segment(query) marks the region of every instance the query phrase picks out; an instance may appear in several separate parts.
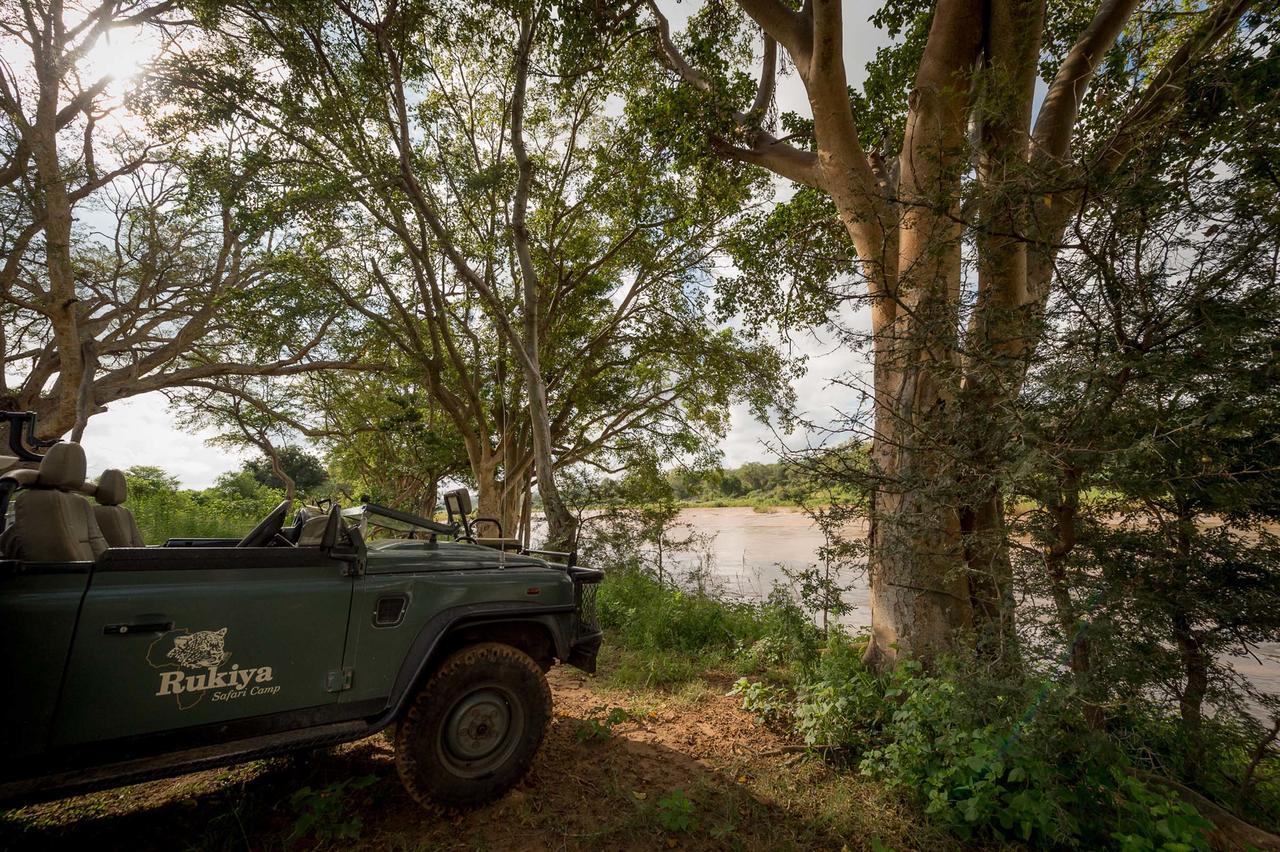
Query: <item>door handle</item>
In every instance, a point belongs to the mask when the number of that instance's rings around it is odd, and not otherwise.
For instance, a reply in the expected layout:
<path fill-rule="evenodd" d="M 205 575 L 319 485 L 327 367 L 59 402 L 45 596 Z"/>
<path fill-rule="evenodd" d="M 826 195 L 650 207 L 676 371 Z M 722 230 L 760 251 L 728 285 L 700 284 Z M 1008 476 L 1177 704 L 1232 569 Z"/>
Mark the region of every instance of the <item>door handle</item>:
<path fill-rule="evenodd" d="M 116 624 L 106 625 L 103 629 L 104 635 L 116 635 L 121 636 L 133 634 L 166 632 L 173 629 L 175 622 L 149 622 L 129 624 Z"/>

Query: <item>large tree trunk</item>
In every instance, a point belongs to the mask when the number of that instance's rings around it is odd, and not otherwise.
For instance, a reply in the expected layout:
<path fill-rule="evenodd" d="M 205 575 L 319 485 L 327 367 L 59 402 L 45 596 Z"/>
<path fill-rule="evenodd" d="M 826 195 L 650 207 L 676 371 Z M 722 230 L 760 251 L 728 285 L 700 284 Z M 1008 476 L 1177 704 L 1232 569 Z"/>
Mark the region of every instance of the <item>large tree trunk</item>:
<path fill-rule="evenodd" d="M 84 366 L 77 310 L 77 298 L 71 252 L 72 208 L 60 162 L 57 140 L 57 120 L 61 75 L 57 66 L 60 45 L 48 44 L 35 61 L 39 88 L 36 119 L 30 135 L 38 185 L 38 209 L 42 216 L 45 241 L 45 265 L 49 280 L 49 291 L 43 309 L 50 323 L 58 356 L 58 378 L 55 385 L 55 398 L 50 401 L 40 423 L 41 437 L 57 437 L 72 427 L 77 420 L 77 405 Z M 30 391 L 38 395 L 42 389 L 37 387 Z"/>
<path fill-rule="evenodd" d="M 498 519 L 501 523 L 504 531 L 513 528 L 518 521 L 518 516 L 514 511 L 515 505 L 509 492 L 518 491 L 518 483 L 513 485 L 501 469 L 501 455 L 491 452 L 482 452 L 479 458 L 472 461 L 472 473 L 478 487 L 478 497 L 476 507 L 476 517 Z M 497 531 L 481 529 L 480 533 L 486 535 L 495 535 Z"/>
<path fill-rule="evenodd" d="M 535 474 L 548 526 L 547 549 L 568 551 L 576 545 L 577 531 L 576 519 L 563 502 L 556 481 L 556 467 L 550 425 L 551 420 L 540 356 L 541 307 L 540 278 L 533 260 L 526 218 L 527 206 L 533 180 L 534 165 L 526 150 L 523 130 L 526 84 L 529 71 L 529 56 L 537 23 L 531 10 L 524 10 L 521 19 L 521 40 L 516 66 L 517 73 L 512 99 L 511 135 L 513 152 L 519 171 L 519 179 L 514 199 L 511 227 L 521 272 L 523 299 L 523 339 L 513 342 L 522 349 L 521 357 L 528 392 Z"/>
<path fill-rule="evenodd" d="M 900 654 L 926 660 L 949 647 L 961 631 L 973 625 L 973 610 L 965 564 L 954 482 L 956 475 L 946 444 L 955 383 L 955 333 L 961 270 L 960 182 L 966 165 L 965 131 L 971 69 L 977 58 L 982 30 L 982 5 L 974 0 L 940 0 L 914 87 L 899 168 L 900 213 L 897 297 L 906 309 L 876 335 L 888 338 L 885 355 L 892 360 L 875 371 L 877 408 L 874 465 L 881 482 L 874 498 L 870 563 L 872 636 L 865 656 L 875 666 L 891 665 Z"/>
<path fill-rule="evenodd" d="M 958 527 L 954 513 L 942 509 L 920 491 L 880 489 L 875 495 L 870 528 L 869 573 L 870 577 L 871 639 L 864 657 L 869 665 L 879 668 L 891 667 L 900 656 L 927 660 L 950 647 L 958 632 L 972 625 L 972 612 L 969 593 L 961 567 Z M 883 471 L 888 476 L 903 474 L 917 458 Z"/>

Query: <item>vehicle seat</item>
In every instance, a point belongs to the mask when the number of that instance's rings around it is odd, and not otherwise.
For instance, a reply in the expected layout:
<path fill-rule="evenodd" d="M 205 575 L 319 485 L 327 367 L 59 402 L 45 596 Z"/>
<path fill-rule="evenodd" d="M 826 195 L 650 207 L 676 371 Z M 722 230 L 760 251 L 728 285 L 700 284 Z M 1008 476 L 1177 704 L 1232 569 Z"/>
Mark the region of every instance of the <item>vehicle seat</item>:
<path fill-rule="evenodd" d="M 294 523 L 289 527 L 282 530 L 282 533 L 292 544 L 297 545 L 306 522 L 311 515 L 305 505 L 298 509 L 295 515 Z"/>
<path fill-rule="evenodd" d="M 14 522 L 0 537 L 0 550 L 6 558 L 35 562 L 94 561 L 107 547 L 89 502 L 80 494 L 85 484 L 86 460 L 83 448 L 76 443 L 59 443 L 50 447 L 42 460 L 38 471 L 22 470 L 4 474 L 28 488 L 15 502 Z"/>
<path fill-rule="evenodd" d="M 108 547 L 141 547 L 145 545 L 132 511 L 122 505 L 127 500 L 128 488 L 124 474 L 120 470 L 108 469 L 103 472 L 99 478 L 94 494 L 97 505 L 93 507 L 93 513 Z"/>
<path fill-rule="evenodd" d="M 306 520 L 302 528 L 296 544 L 300 547 L 317 547 L 321 545 L 324 533 L 329 519 L 325 515 L 313 516 Z"/>

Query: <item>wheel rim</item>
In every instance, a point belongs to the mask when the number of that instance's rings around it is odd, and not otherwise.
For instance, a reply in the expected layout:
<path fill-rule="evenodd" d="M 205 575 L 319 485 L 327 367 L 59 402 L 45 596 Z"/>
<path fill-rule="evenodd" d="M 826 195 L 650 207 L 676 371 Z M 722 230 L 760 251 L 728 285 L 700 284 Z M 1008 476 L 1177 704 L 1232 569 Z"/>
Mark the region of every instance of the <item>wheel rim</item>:
<path fill-rule="evenodd" d="M 472 690 L 455 701 L 446 714 L 438 744 L 438 753 L 443 763 L 459 776 L 471 778 L 487 775 L 502 765 L 516 749 L 524 728 L 523 707 L 513 693 L 497 685 L 485 685 Z"/>

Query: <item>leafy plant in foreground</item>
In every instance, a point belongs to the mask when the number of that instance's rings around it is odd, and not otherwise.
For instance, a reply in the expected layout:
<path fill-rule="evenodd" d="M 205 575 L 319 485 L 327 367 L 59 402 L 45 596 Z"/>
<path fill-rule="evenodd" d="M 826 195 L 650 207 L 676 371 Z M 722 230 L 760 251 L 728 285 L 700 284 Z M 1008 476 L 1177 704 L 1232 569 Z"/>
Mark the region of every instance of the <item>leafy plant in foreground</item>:
<path fill-rule="evenodd" d="M 359 839 L 363 823 L 359 816 L 351 814 L 351 804 L 346 796 L 347 792 L 365 789 L 378 781 L 378 777 L 373 774 L 332 783 L 319 791 L 307 786 L 294 792 L 290 798 L 291 807 L 298 815 L 293 828 L 286 840 L 286 844 L 292 844 L 303 840 L 309 836 L 320 842 L 354 841 Z"/>
<path fill-rule="evenodd" d="M 695 804 L 686 795 L 683 789 L 676 789 L 658 801 L 658 816 L 660 824 L 667 830 L 678 832 L 687 832 L 696 828 L 698 823 Z"/>

